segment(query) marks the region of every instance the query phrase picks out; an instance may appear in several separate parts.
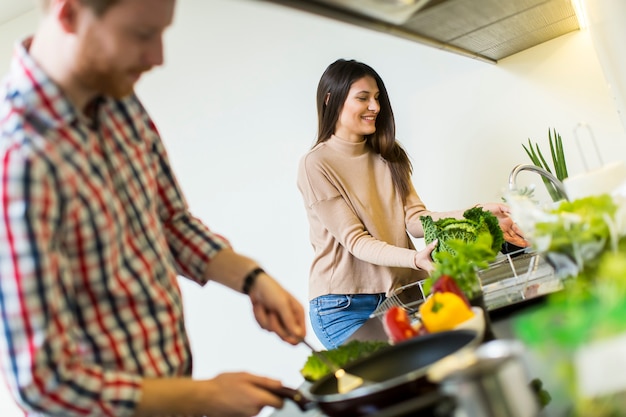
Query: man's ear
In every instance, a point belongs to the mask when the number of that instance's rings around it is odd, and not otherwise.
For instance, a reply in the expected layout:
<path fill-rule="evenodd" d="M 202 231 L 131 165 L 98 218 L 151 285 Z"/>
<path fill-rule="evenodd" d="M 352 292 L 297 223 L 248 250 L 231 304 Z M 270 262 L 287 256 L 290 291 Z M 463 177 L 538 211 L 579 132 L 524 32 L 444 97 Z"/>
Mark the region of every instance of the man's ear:
<path fill-rule="evenodd" d="M 56 19 L 60 24 L 64 31 L 71 33 L 75 33 L 77 29 L 79 11 L 82 6 L 78 0 L 53 0 L 52 2 L 51 11 Z"/>

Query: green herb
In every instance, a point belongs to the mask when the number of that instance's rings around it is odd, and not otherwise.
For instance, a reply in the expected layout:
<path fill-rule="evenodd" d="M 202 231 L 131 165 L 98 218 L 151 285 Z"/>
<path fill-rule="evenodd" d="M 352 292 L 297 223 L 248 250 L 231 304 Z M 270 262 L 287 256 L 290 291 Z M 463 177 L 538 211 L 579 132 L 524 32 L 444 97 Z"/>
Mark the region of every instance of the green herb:
<path fill-rule="evenodd" d="M 552 133 L 548 128 L 548 134 L 551 158 L 554 169 L 554 173 L 542 153 L 537 142 L 534 146 L 528 138 L 528 148 L 523 143 L 522 146 L 535 166 L 537 166 L 553 174 L 561 181 L 568 177 L 568 174 L 564 150 L 561 136 L 554 128 Z M 541 177 L 545 186 L 553 201 L 559 201 L 561 196 L 555 185 L 546 178 Z"/>
<path fill-rule="evenodd" d="M 547 212 L 548 216 L 545 221 L 537 222 L 535 226 L 535 241 L 543 243 L 537 245 L 540 251 L 555 252 L 567 255 L 582 269 L 589 261 L 591 265 L 598 260 L 597 255 L 612 241 L 611 237 L 617 232 L 612 232 L 610 227 L 614 223 L 613 219 L 618 208 L 609 194 L 580 198 L 571 202 L 562 201 L 557 208 Z"/>
<path fill-rule="evenodd" d="M 389 342 L 379 341 L 364 341 L 354 340 L 337 348 L 319 352 L 340 368 L 357 359 L 365 357 L 378 350 L 390 346 Z M 315 355 L 311 354 L 308 358 L 300 372 L 303 377 L 308 381 L 314 382 L 331 372 L 327 365 Z"/>
<path fill-rule="evenodd" d="M 551 374 L 559 376 L 559 382 L 566 388 L 566 392 L 573 405 L 570 416 L 616 417 L 625 415 L 623 393 L 587 397 L 581 394 L 577 382 L 576 353 L 581 346 L 589 345 L 596 341 L 607 340 L 626 332 L 626 235 L 623 228 L 618 227 L 622 222 L 624 202 L 603 194 L 568 202 L 562 201 L 556 209 L 545 211 L 535 226 L 533 241 L 539 251 L 547 253 L 548 257 L 558 254 L 560 258 L 569 259 L 579 267 L 564 282 L 564 289 L 549 296 L 545 304 L 524 313 L 513 320 L 514 332 L 528 347 L 544 357 L 545 363 L 552 363 Z"/>
<path fill-rule="evenodd" d="M 432 286 L 443 274 L 453 278 L 463 293 L 470 299 L 477 295 L 481 289 L 477 271 L 479 269 L 487 267 L 501 249 L 504 242 L 504 237 L 496 216 L 480 207 L 475 207 L 464 211 L 463 219 L 443 218 L 433 222 L 432 216 L 424 216 L 420 217 L 424 229 L 425 243 L 428 244 L 437 239 L 438 243 L 432 254 L 435 265 L 435 269 L 425 284 L 424 290 L 429 293 Z"/>
<path fill-rule="evenodd" d="M 610 194 L 603 194 L 560 203 L 558 207 L 547 212 L 547 219 L 535 225 L 535 241 L 546 241 L 545 247 L 537 248 L 542 252 L 563 254 L 578 265 L 579 272 L 564 282 L 565 286 L 563 291 L 552 294 L 545 306 L 518 318 L 515 323 L 516 334 L 529 345 L 541 346 L 548 340 L 560 347 L 571 349 L 593 340 L 597 340 L 625 331 L 626 327 L 623 319 L 626 315 L 626 244 L 626 238 L 617 236 L 617 231 L 610 228 L 618 209 Z"/>
<path fill-rule="evenodd" d="M 432 286 L 440 277 L 446 275 L 453 278 L 463 293 L 470 299 L 476 296 L 481 290 L 480 282 L 477 274 L 477 270 L 485 268 L 495 259 L 496 253 L 492 247 L 492 237 L 490 233 L 484 232 L 476 237 L 473 242 L 468 242 L 456 239 L 448 240 L 447 244 L 453 251 L 447 252 L 440 251 L 432 256 L 435 262 L 435 268 L 430 277 L 426 282 L 424 289 L 428 294 Z"/>

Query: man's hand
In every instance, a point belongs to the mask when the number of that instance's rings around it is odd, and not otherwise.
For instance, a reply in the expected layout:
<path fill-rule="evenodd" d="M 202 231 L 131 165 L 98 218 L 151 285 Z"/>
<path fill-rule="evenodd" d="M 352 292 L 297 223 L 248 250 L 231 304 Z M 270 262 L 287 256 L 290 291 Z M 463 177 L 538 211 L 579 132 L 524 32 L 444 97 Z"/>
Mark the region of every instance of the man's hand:
<path fill-rule="evenodd" d="M 260 326 L 264 329 L 275 332 L 280 338 L 289 343 L 295 345 L 299 343 L 306 335 L 305 317 L 304 310 L 300 302 L 280 285 L 277 281 L 266 273 L 261 273 L 257 278 L 249 293 L 252 304 L 255 317 Z"/>
<path fill-rule="evenodd" d="M 246 289 L 252 302 L 255 318 L 262 328 L 276 333 L 282 339 L 294 345 L 300 342 L 305 335 L 306 331 L 304 309 L 300 302 L 272 277 L 265 272 L 260 272 L 253 280 Z M 223 249 L 208 263 L 206 271 L 206 278 L 219 282 L 235 290 L 244 292 L 244 278 L 252 271 L 259 267 L 257 262 L 230 249 Z"/>
<path fill-rule="evenodd" d="M 205 395 L 208 404 L 204 416 L 209 417 L 245 417 L 258 415 L 264 406 L 268 406 L 282 409 L 284 400 L 268 391 L 268 389 L 279 389 L 282 385 L 279 381 L 242 372 L 240 373 L 227 373 L 221 374 L 211 380 L 200 382 L 205 384 L 207 388 Z"/>
<path fill-rule="evenodd" d="M 175 416 L 196 417 L 249 417 L 258 415 L 264 407 L 282 408 L 284 400 L 271 392 L 283 387 L 280 381 L 243 372 L 223 373 L 210 380 L 193 380 L 189 378 L 177 378 L 143 379 L 142 384 L 142 394 L 140 400 L 133 417 Z"/>

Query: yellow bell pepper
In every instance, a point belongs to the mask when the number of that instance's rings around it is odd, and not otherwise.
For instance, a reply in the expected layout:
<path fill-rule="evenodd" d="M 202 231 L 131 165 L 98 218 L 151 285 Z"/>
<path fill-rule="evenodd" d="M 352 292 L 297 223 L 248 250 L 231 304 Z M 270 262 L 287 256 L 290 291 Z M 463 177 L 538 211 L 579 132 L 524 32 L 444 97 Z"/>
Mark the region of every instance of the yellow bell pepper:
<path fill-rule="evenodd" d="M 450 330 L 474 316 L 474 312 L 467 305 L 463 299 L 457 295 L 451 292 L 435 292 L 429 296 L 419 308 L 421 316 L 422 323 L 429 332 L 434 332 Z"/>

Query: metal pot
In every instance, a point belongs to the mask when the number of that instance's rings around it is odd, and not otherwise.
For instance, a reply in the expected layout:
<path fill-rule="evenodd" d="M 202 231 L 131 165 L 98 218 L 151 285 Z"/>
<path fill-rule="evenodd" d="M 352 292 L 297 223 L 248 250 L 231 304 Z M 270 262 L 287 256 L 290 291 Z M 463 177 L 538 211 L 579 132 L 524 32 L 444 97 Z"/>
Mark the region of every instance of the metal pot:
<path fill-rule="evenodd" d="M 363 416 L 381 413 L 402 403 L 412 402 L 412 410 L 429 410 L 435 416 L 435 410 L 444 403 L 447 397 L 440 393 L 438 385 L 427 378 L 427 373 L 430 366 L 450 355 L 475 348 L 480 342 L 477 332 L 470 330 L 456 330 L 419 336 L 378 351 L 369 356 L 353 362 L 343 367 L 348 372 L 361 377 L 370 383 L 347 393 L 338 394 L 336 377 L 330 374 L 315 382 L 306 393 L 286 388 L 276 394 L 295 401 L 303 411 L 316 407 L 329 416 Z"/>
<path fill-rule="evenodd" d="M 520 342 L 512 340 L 495 340 L 482 345 L 471 354 L 472 360 L 468 361 L 468 365 L 450 373 L 441 383 L 441 391 L 454 397 L 458 408 L 455 415 L 459 417 L 536 417 L 539 412 L 539 405 L 536 396 L 530 386 L 526 366 L 523 359 L 524 349 Z"/>

